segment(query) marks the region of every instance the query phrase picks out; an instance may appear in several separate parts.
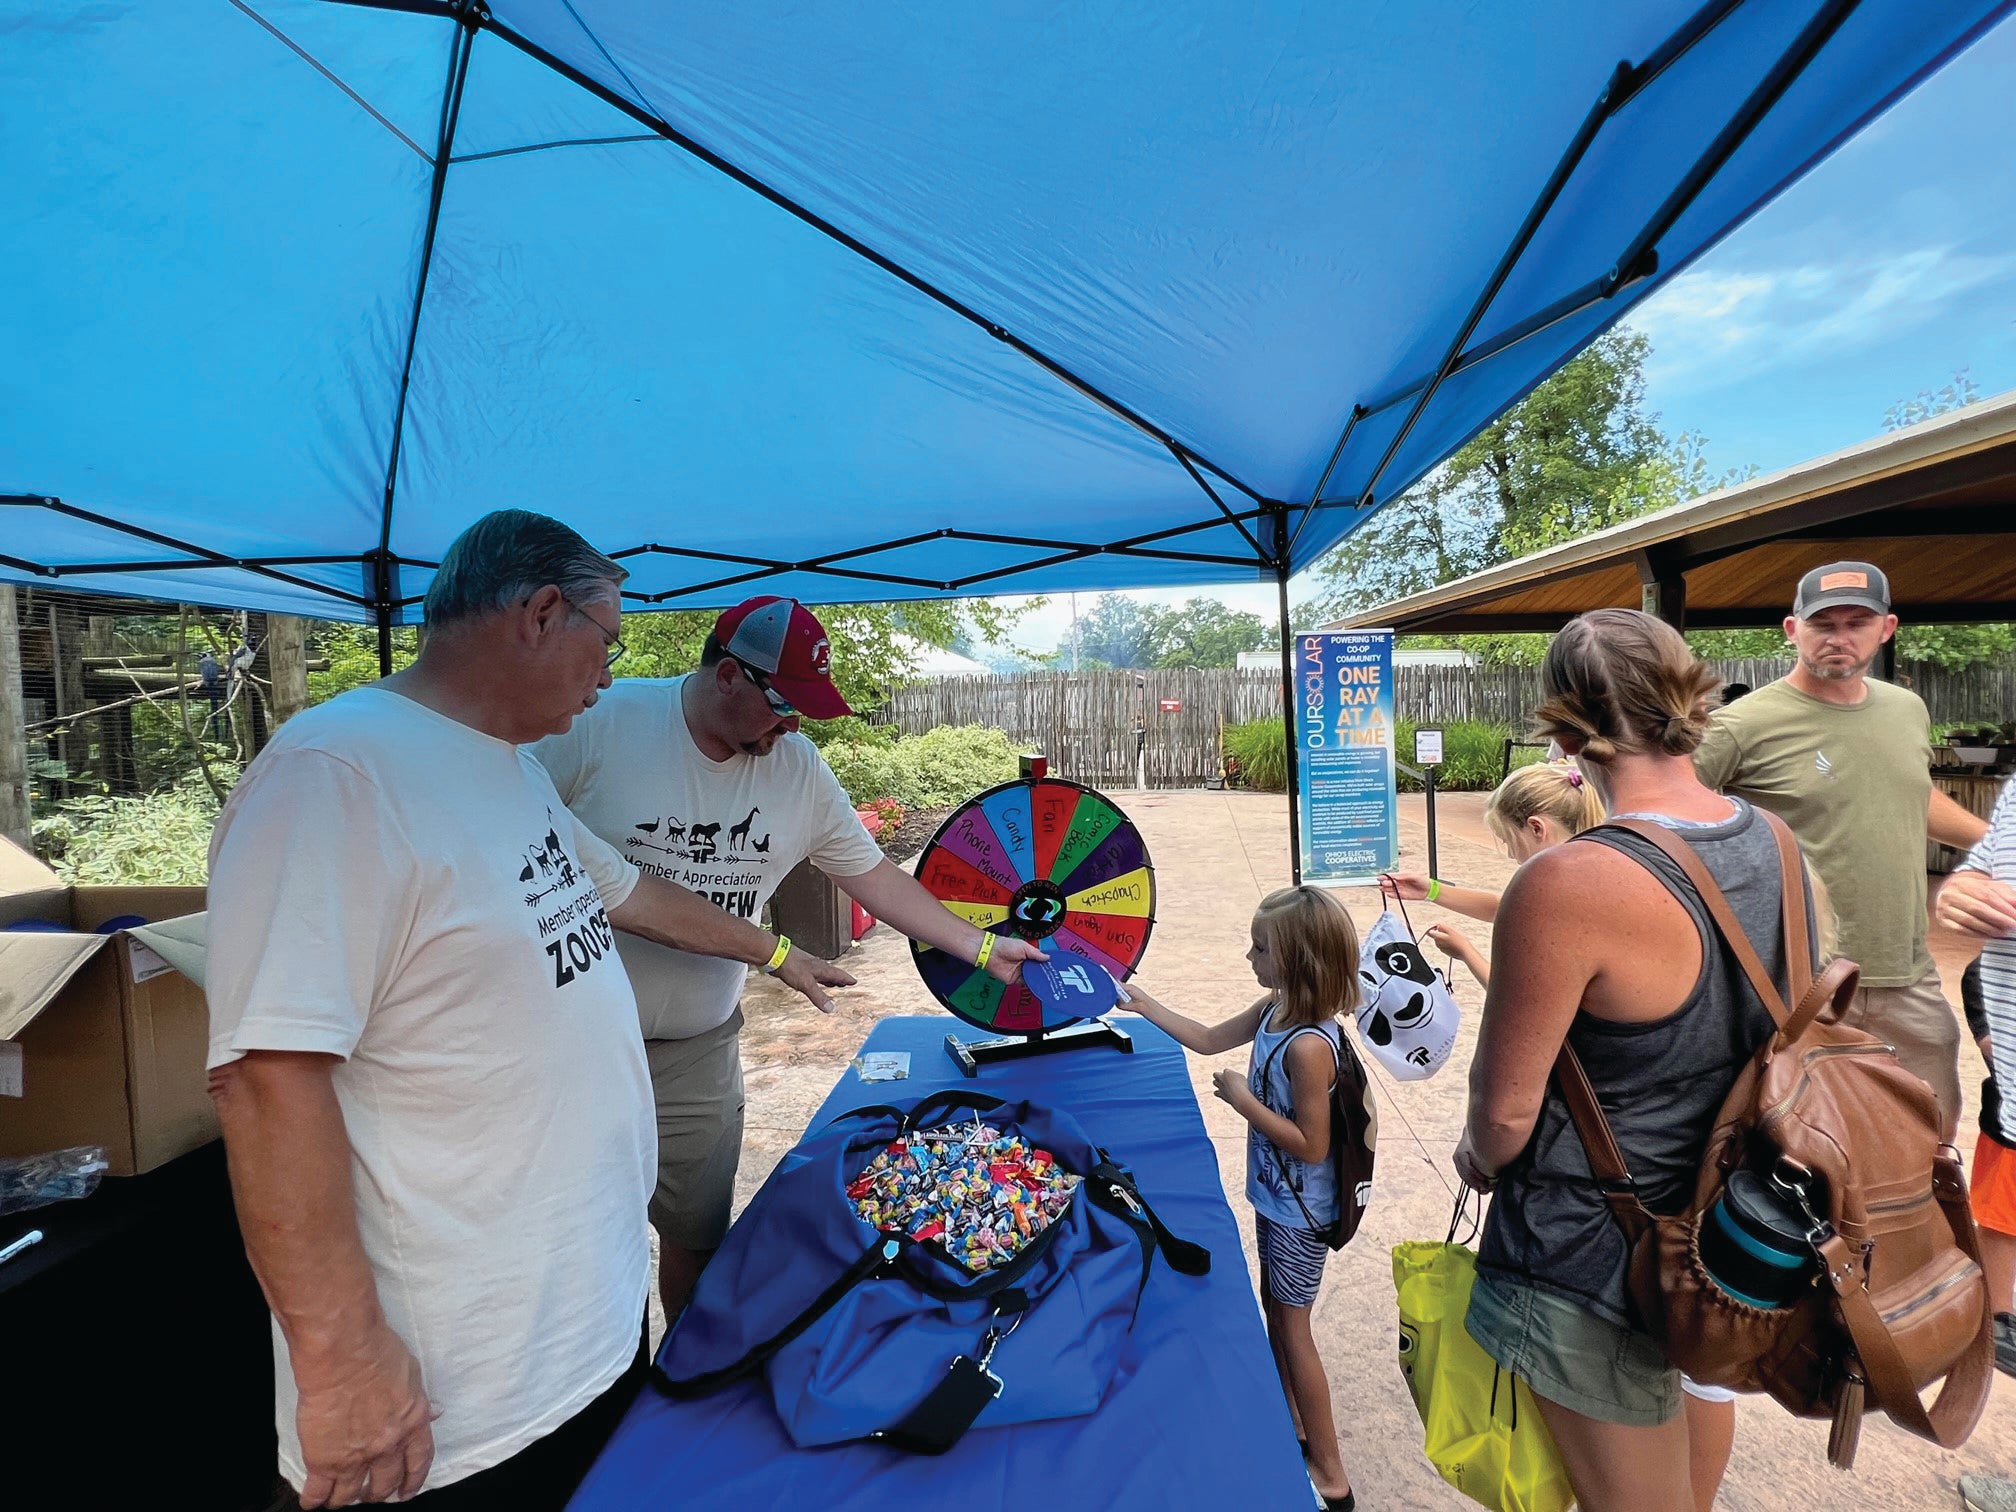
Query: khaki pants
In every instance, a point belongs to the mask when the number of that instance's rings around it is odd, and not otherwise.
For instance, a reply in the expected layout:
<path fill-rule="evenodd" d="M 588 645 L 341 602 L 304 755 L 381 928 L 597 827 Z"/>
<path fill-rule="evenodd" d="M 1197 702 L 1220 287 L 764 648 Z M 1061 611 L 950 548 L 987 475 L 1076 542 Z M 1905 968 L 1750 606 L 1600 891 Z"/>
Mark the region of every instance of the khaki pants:
<path fill-rule="evenodd" d="M 739 1007 L 726 1024 L 684 1040 L 646 1040 L 647 1059 L 654 1089 L 659 1137 L 658 1182 L 649 1207 L 650 1220 L 664 1241 L 698 1252 L 717 1248 L 729 1225 L 743 1136 L 744 1090 L 738 1043 L 743 1017 Z"/>
<path fill-rule="evenodd" d="M 1842 1021 L 1891 1043 L 1902 1065 L 1930 1085 L 1938 1099 L 1948 1135 L 1957 1126 L 1962 1096 L 1958 1062 L 1962 1037 L 1959 1015 L 1945 997 L 1936 970 L 1915 984 L 1893 987 L 1865 987 L 1858 990 Z"/>

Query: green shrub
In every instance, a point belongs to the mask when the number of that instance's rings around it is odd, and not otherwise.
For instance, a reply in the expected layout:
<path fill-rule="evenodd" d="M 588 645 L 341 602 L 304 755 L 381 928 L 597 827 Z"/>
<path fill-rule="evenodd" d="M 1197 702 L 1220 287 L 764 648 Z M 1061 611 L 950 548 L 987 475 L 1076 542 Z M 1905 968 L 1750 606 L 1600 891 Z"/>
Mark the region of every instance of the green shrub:
<path fill-rule="evenodd" d="M 35 843 L 67 884 L 79 885 L 201 886 L 207 882 L 207 852 L 219 805 L 200 773 L 183 777 L 171 787 L 144 797 L 87 797 L 60 802 L 54 815 L 35 825 Z M 236 777 L 235 766 L 212 764 L 227 783 Z"/>
<path fill-rule="evenodd" d="M 893 725 L 871 723 L 858 715 L 848 715 L 829 720 L 805 719 L 800 729 L 814 744 L 822 749 L 837 743 L 865 744 L 884 747 L 894 745 L 901 732 Z"/>
<path fill-rule="evenodd" d="M 1224 732 L 1224 745 L 1227 753 L 1238 760 L 1244 782 L 1251 788 L 1267 791 L 1285 791 L 1287 766 L 1285 727 L 1280 719 L 1264 719 L 1227 727 Z"/>
<path fill-rule="evenodd" d="M 1443 729 L 1444 759 L 1436 778 L 1440 790 L 1487 791 L 1498 786 L 1503 770 L 1505 740 L 1516 737 L 1512 726 L 1478 721 L 1457 721 L 1433 727 Z M 1396 748 L 1401 762 L 1412 765 L 1415 722 L 1401 721 L 1396 730 Z M 1540 748 L 1514 747 L 1513 764 L 1515 769 L 1545 755 Z M 1422 785 L 1404 771 L 1398 774 L 1398 787 L 1404 791 L 1419 791 Z"/>
<path fill-rule="evenodd" d="M 892 799 L 909 810 L 945 808 L 961 802 L 987 788 L 1015 778 L 1019 769 L 1017 754 L 1002 731 L 977 725 L 960 727 L 944 726 L 890 743 L 875 741 L 835 741 L 823 753 L 851 800 L 860 808 L 880 799 Z"/>
<path fill-rule="evenodd" d="M 1484 722 L 1462 721 L 1439 726 L 1444 732 L 1444 759 L 1438 774 L 1439 789 L 1487 791 L 1499 783 L 1503 764 L 1505 740 L 1515 734 L 1510 726 Z M 1285 791 L 1286 782 L 1285 730 L 1279 720 L 1265 719 L 1228 727 L 1223 738 L 1226 751 L 1238 759 L 1247 785 L 1258 790 Z M 1400 762 L 1412 765 L 1414 723 L 1402 720 L 1396 728 L 1396 751 Z M 1536 748 L 1514 747 L 1513 764 L 1515 768 L 1541 758 L 1544 752 Z M 1404 771 L 1398 774 L 1398 787 L 1404 791 L 1418 791 L 1422 785 Z"/>

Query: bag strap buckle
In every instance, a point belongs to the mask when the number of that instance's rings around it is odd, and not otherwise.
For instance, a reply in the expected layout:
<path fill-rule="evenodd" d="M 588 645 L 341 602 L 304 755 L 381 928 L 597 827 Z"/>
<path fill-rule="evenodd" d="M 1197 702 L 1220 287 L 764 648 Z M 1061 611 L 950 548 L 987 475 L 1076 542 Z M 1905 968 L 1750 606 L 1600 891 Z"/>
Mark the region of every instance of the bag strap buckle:
<path fill-rule="evenodd" d="M 999 1345 L 1016 1331 L 1026 1315 L 1025 1311 L 1018 1310 L 1004 1329 L 997 1320 L 1001 1315 L 998 1310 L 995 1315 L 996 1320 L 990 1324 L 981 1340 L 975 1364 L 994 1381 L 998 1397 L 1002 1384 L 1001 1380 L 991 1369 L 991 1360 Z"/>

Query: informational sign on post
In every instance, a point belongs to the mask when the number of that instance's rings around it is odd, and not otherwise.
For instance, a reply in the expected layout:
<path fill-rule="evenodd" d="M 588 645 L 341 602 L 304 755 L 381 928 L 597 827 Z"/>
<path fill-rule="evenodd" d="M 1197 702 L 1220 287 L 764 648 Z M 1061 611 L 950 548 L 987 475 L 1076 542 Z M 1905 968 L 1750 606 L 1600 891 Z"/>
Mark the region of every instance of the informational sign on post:
<path fill-rule="evenodd" d="M 1395 729 L 1391 631 L 1305 632 L 1294 637 L 1293 685 L 1304 881 L 1326 884 L 1369 883 L 1395 866 L 1397 855 L 1397 804 L 1395 780 Z"/>
<path fill-rule="evenodd" d="M 1414 765 L 1422 767 L 1442 764 L 1443 758 L 1443 731 L 1438 728 L 1417 728 L 1414 735 Z"/>

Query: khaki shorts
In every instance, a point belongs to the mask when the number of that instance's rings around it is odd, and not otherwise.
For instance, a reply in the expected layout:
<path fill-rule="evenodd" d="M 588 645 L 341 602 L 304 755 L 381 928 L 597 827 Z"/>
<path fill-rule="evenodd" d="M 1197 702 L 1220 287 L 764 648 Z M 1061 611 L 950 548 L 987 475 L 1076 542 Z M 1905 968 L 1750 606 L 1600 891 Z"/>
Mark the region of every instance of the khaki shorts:
<path fill-rule="evenodd" d="M 657 1185 L 649 1206 L 649 1219 L 664 1241 L 696 1252 L 717 1249 L 729 1226 L 742 1141 L 745 1098 L 738 1037 L 744 1021 L 740 1008 L 720 1027 L 682 1040 L 646 1040 L 645 1047 L 655 1098 L 659 1140 Z"/>
<path fill-rule="evenodd" d="M 1895 987 L 1865 987 L 1858 990 L 1842 1021 L 1879 1037 L 1894 1047 L 1901 1065 L 1929 1084 L 1939 1099 L 1942 1116 L 1949 1126 L 1956 1125 L 1962 1103 L 1959 1063 L 1961 1036 L 1960 1016 L 1945 997 L 1936 970 L 1915 984 Z"/>
<path fill-rule="evenodd" d="M 1478 1274 L 1474 1283 L 1465 1322 L 1468 1333 L 1499 1366 L 1525 1382 L 1534 1394 L 1597 1421 L 1635 1427 L 1656 1427 L 1674 1418 L 1682 1409 L 1682 1376 L 1649 1337 L 1606 1320 L 1568 1300 L 1506 1276 Z"/>

